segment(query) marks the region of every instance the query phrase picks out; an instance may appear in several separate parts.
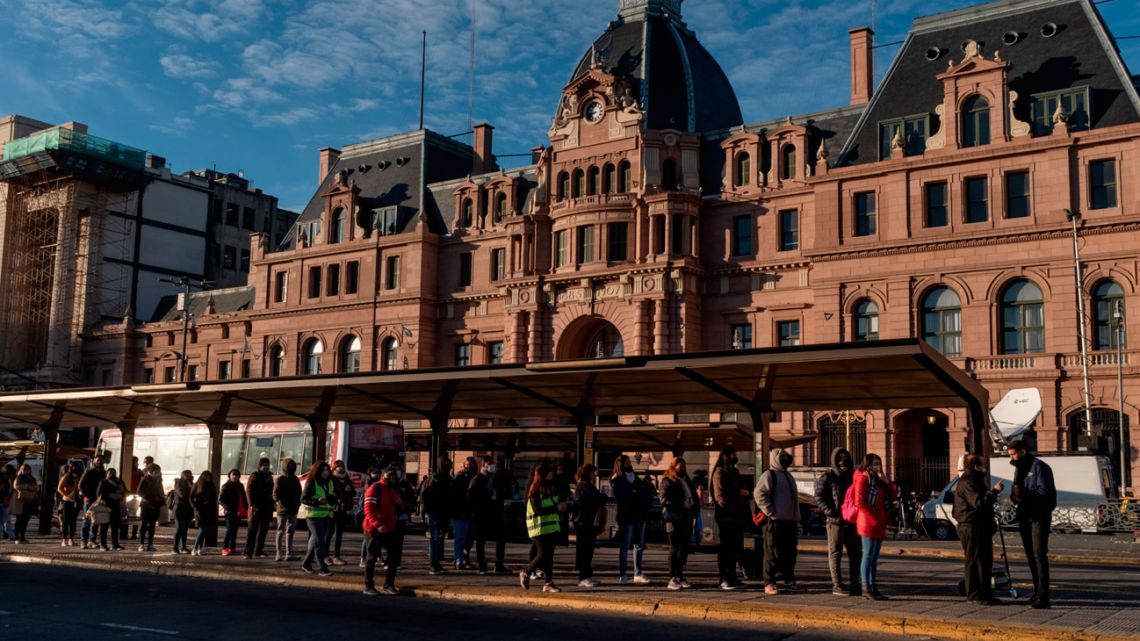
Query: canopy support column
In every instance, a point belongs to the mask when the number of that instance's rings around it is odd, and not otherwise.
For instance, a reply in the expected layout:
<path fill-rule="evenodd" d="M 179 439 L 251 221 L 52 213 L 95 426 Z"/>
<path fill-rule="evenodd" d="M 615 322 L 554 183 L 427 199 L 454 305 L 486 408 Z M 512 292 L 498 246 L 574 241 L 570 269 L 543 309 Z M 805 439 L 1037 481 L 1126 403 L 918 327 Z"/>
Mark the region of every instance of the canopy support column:
<path fill-rule="evenodd" d="M 441 390 L 434 407 L 426 416 L 431 428 L 431 438 L 429 450 L 429 468 L 433 473 L 437 470 L 440 458 L 444 456 L 447 450 L 447 437 L 449 429 L 449 422 L 455 395 L 458 389 L 459 383 L 455 380 L 446 382 Z"/>
<path fill-rule="evenodd" d="M 328 460 L 330 454 L 328 450 L 328 423 L 330 419 L 331 409 L 335 401 L 337 393 L 337 387 L 326 387 L 322 392 L 321 400 L 312 413 L 305 418 L 311 429 L 314 439 L 314 463 Z"/>
<path fill-rule="evenodd" d="M 135 442 L 135 421 L 118 423 L 122 436 L 121 445 L 119 455 L 119 476 L 123 481 L 129 493 L 133 493 L 134 483 L 137 481 L 134 478 L 134 466 L 131 461 L 134 456 Z"/>
<path fill-rule="evenodd" d="M 576 463 L 579 468 L 584 465 L 592 463 L 592 435 L 588 433 L 587 422 L 587 416 L 583 414 L 575 414 L 574 419 L 577 430 L 576 437 Z"/>

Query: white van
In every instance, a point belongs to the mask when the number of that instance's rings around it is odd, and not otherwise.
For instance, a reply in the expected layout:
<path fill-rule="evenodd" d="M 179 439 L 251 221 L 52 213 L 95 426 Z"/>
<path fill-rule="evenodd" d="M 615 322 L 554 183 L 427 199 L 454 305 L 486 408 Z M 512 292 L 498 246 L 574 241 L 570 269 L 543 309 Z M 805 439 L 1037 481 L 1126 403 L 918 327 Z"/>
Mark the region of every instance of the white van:
<path fill-rule="evenodd" d="M 1114 486 L 1111 478 L 1110 465 L 1107 457 L 1088 455 L 1060 456 L 1041 455 L 1040 459 L 1052 468 L 1058 495 L 1052 523 L 1053 529 L 1063 531 L 1096 532 Z M 940 497 L 927 502 L 922 507 L 923 527 L 930 538 L 937 540 L 957 539 L 956 522 L 953 515 L 954 492 L 958 479 L 954 479 L 942 490 Z M 1007 457 L 995 453 L 990 465 L 991 485 L 1003 480 L 1005 485 L 999 505 L 1002 521 L 1006 525 L 1016 523 L 1015 507 L 1009 499 L 1015 470 Z"/>

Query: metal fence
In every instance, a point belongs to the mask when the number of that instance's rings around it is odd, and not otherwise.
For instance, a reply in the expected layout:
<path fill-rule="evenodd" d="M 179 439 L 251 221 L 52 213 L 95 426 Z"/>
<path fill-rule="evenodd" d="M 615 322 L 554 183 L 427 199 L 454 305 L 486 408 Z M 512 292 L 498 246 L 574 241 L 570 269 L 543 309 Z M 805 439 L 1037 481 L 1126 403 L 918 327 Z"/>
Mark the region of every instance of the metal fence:
<path fill-rule="evenodd" d="M 913 492 L 922 497 L 928 497 L 939 492 L 950 481 L 950 462 L 948 457 L 925 457 L 921 458 L 898 458 L 895 463 L 895 482 L 907 491 Z"/>

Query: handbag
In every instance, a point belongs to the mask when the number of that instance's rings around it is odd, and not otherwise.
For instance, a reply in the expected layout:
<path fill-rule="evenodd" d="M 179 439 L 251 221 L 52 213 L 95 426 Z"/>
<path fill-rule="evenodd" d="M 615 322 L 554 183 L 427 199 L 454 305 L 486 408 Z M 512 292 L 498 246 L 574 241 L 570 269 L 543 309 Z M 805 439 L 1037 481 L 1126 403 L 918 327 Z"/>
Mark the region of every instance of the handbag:
<path fill-rule="evenodd" d="M 102 505 L 96 505 L 88 509 L 87 518 L 95 525 L 105 525 L 110 523 L 110 508 Z"/>
<path fill-rule="evenodd" d="M 857 521 L 858 511 L 855 500 L 855 487 L 853 483 L 848 489 L 845 495 L 841 511 L 842 518 L 849 523 L 854 523 Z"/>
<path fill-rule="evenodd" d="M 22 489 L 17 491 L 16 498 L 18 501 L 31 503 L 36 498 L 37 494 L 35 490 Z"/>

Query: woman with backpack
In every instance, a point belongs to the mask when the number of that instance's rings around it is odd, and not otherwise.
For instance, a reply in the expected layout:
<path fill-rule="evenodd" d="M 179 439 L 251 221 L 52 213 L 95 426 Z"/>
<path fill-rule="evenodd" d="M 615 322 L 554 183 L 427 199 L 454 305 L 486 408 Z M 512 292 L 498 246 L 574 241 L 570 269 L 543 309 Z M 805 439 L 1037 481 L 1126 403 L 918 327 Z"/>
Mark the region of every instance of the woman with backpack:
<path fill-rule="evenodd" d="M 191 551 L 187 547 L 189 525 L 194 516 L 194 509 L 191 500 L 194 481 L 192 471 L 184 470 L 176 481 L 170 500 L 170 507 L 175 523 L 175 530 L 173 542 L 173 554 L 187 554 Z"/>
<path fill-rule="evenodd" d="M 883 542 L 885 540 L 891 506 L 898 499 L 896 486 L 886 478 L 881 458 L 876 454 L 870 453 L 865 456 L 864 463 L 854 475 L 854 482 L 851 490 L 857 515 L 855 520 L 857 533 L 861 536 L 863 554 L 861 569 L 862 594 L 865 599 L 874 600 L 887 600 L 879 591 L 877 581 L 877 566 Z"/>
<path fill-rule="evenodd" d="M 520 572 L 520 584 L 523 589 L 530 589 L 530 576 L 540 569 L 545 575 L 544 593 L 557 593 L 562 591 L 553 583 L 553 554 L 561 532 L 560 515 L 567 510 L 566 498 L 559 495 L 555 481 L 554 472 L 547 463 L 541 463 L 534 469 L 526 494 L 526 513 L 528 534 L 532 540 L 532 554 L 527 568 Z"/>
<path fill-rule="evenodd" d="M 11 500 L 10 513 L 16 517 L 16 522 L 14 536 L 14 543 L 24 544 L 28 543 L 26 536 L 28 525 L 31 518 L 37 511 L 39 503 L 38 497 L 39 485 L 33 474 L 31 467 L 24 463 L 19 469 L 13 485 L 14 491 Z"/>
<path fill-rule="evenodd" d="M 248 511 L 248 501 L 245 489 L 241 482 L 241 472 L 237 469 L 231 469 L 228 474 L 228 480 L 222 487 L 219 501 L 224 510 L 226 527 L 222 550 L 222 556 L 231 556 L 237 549 L 237 539 L 243 512 Z"/>
<path fill-rule="evenodd" d="M 685 459 L 679 457 L 674 459 L 665 473 L 660 489 L 660 495 L 663 511 L 663 516 L 670 546 L 669 565 L 670 580 L 667 587 L 670 590 L 691 589 L 691 584 L 685 579 L 685 569 L 695 514 L 699 509 L 696 489 L 687 474 Z"/>
<path fill-rule="evenodd" d="M 198 531 L 192 553 L 195 557 L 204 555 L 207 532 L 216 530 L 217 524 L 218 500 L 218 491 L 210 471 L 203 471 L 192 490 L 191 500 L 198 526 Z"/>

